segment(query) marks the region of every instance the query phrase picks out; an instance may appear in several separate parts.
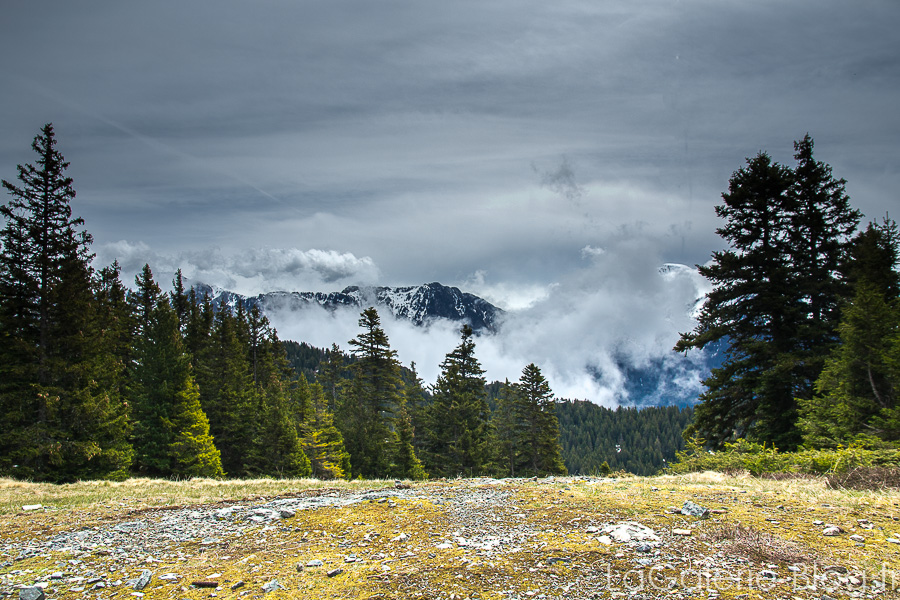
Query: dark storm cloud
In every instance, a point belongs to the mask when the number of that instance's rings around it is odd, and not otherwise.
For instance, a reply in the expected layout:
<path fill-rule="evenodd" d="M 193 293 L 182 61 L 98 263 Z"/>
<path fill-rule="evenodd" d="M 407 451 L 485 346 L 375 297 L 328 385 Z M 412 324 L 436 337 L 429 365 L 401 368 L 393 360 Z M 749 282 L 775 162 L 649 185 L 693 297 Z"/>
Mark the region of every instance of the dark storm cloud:
<path fill-rule="evenodd" d="M 541 185 L 565 198 L 571 202 L 578 203 L 586 191 L 577 183 L 574 171 L 567 157 L 563 156 L 559 166 L 554 170 L 544 172 L 540 173 L 541 177 Z M 533 165 L 534 171 L 539 172 L 536 166 Z"/>

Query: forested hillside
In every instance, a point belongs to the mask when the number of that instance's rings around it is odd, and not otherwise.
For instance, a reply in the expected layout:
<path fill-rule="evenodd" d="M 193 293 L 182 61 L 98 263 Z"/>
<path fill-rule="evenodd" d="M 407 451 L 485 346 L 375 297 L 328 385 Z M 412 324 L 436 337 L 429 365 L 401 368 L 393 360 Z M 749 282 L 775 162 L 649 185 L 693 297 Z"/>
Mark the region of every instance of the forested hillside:
<path fill-rule="evenodd" d="M 666 406 L 662 407 L 623 407 L 609 409 L 588 401 L 557 400 L 554 405 L 559 424 L 559 439 L 564 463 L 569 474 L 594 474 L 621 470 L 636 474 L 654 474 L 667 466 L 665 462 L 673 460 L 677 451 L 684 449 L 683 431 L 692 419 L 693 409 L 689 407 Z M 283 341 L 291 366 L 314 382 L 328 380 L 327 368 L 323 368 L 330 356 L 338 356 L 348 364 L 355 359 L 352 355 L 335 349 L 327 350 L 292 341 Z M 494 381 L 486 384 L 487 404 L 492 415 L 497 415 L 501 409 L 506 382 Z M 404 367 L 400 376 L 406 381 L 414 377 L 414 372 Z M 426 397 L 431 396 L 427 390 L 423 390 Z"/>
<path fill-rule="evenodd" d="M 636 408 L 630 407 L 606 408 L 588 401 L 578 400 L 562 400 L 555 405 L 560 425 L 560 438 L 563 458 L 570 474 L 596 475 L 621 470 L 640 475 L 656 474 L 675 458 L 675 452 L 684 449 L 685 444 L 681 434 L 693 417 L 693 409 L 673 406 Z"/>

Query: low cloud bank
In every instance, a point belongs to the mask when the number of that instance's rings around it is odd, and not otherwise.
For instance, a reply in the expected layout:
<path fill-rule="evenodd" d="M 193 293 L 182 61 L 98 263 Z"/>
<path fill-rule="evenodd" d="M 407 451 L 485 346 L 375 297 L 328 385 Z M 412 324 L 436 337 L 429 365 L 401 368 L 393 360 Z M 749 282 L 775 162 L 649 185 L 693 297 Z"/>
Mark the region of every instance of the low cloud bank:
<path fill-rule="evenodd" d="M 164 288 L 168 287 L 177 269 L 181 267 L 184 278 L 192 282 L 200 282 L 219 287 L 244 295 L 253 295 L 273 291 L 339 291 L 348 285 L 373 284 L 381 277 L 378 269 L 371 257 L 357 257 L 351 253 L 342 253 L 330 250 L 286 248 L 255 248 L 239 252 L 228 252 L 218 248 L 169 254 L 157 253 L 145 244 L 122 241 L 96 247 L 95 265 L 104 266 L 117 259 L 122 269 L 122 280 L 130 285 L 146 263 L 150 265 L 156 279 Z"/>
<path fill-rule="evenodd" d="M 498 334 L 477 337 L 476 352 L 489 380 L 517 380 L 524 366 L 532 362 L 540 366 L 558 397 L 587 399 L 608 406 L 635 402 L 638 394 L 646 396 L 651 390 L 639 390 L 641 385 L 651 386 L 659 402 L 699 392 L 704 360 L 699 354 L 684 357 L 671 351 L 680 333 L 694 328 L 693 310 L 708 288 L 704 279 L 694 269 L 679 264 L 662 267 L 653 252 L 647 252 L 646 240 L 623 240 L 615 241 L 602 250 L 590 248 L 583 251 L 584 265 L 539 294 L 533 292 L 524 308 L 507 311 Z M 435 382 L 443 359 L 459 342 L 459 327 L 454 323 L 439 321 L 427 327 L 416 327 L 381 311 L 382 324 L 401 361 L 408 366 L 412 361 L 427 384 Z M 336 342 L 347 351 L 349 340 L 359 333 L 359 310 L 344 309 L 329 313 L 315 306 L 299 312 L 278 312 L 268 315 L 282 338 L 303 341 L 324 348 Z M 483 273 L 477 281 L 486 286 Z M 647 381 L 634 381 L 636 375 Z"/>
<path fill-rule="evenodd" d="M 549 285 L 493 283 L 486 272 L 477 272 L 459 285 L 466 291 L 476 293 L 506 309 L 498 334 L 479 336 L 476 351 L 489 380 L 518 379 L 524 366 L 533 362 L 541 368 L 558 397 L 586 399 L 608 406 L 651 400 L 662 403 L 680 401 L 699 392 L 704 368 L 703 356 L 696 352 L 686 357 L 671 352 L 680 334 L 696 327 L 693 315 L 699 299 L 708 291 L 708 284 L 692 267 L 663 264 L 653 241 L 631 229 L 599 244 L 581 248 L 581 264 Z M 189 281 L 198 281 L 247 295 L 277 290 L 300 291 L 334 291 L 353 284 L 375 284 L 381 274 L 372 259 L 334 251 L 260 248 L 238 254 L 211 250 L 162 255 L 141 244 L 122 242 L 98 247 L 96 264 L 105 265 L 118 258 L 127 285 L 147 262 L 165 289 L 179 266 Z M 414 362 L 427 385 L 435 382 L 445 355 L 459 343 L 459 325 L 441 320 L 421 328 L 381 310 L 382 324 L 403 365 Z M 348 341 L 359 333 L 359 310 L 348 308 L 330 312 L 313 305 L 306 310 L 269 312 L 269 317 L 281 337 L 326 348 L 335 343 L 349 351 Z"/>

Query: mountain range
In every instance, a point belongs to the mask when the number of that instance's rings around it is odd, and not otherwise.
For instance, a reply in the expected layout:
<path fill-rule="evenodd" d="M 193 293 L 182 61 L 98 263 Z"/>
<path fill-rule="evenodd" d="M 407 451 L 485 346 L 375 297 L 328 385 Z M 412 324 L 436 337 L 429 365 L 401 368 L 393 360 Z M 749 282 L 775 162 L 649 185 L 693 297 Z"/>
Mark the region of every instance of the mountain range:
<path fill-rule="evenodd" d="M 339 292 L 292 292 L 276 291 L 249 297 L 201 283 L 193 286 L 199 296 L 208 295 L 214 306 L 226 305 L 234 308 L 241 303 L 246 310 L 255 305 L 263 313 L 288 310 L 299 310 L 312 306 L 318 306 L 332 311 L 342 307 L 355 307 L 361 310 L 373 306 L 381 312 L 388 311 L 394 318 L 407 320 L 418 326 L 423 326 L 436 319 L 443 319 L 469 324 L 475 332 L 496 332 L 503 310 L 475 295 L 436 282 L 417 286 L 399 287 L 368 287 L 350 286 Z"/>
<path fill-rule="evenodd" d="M 263 314 L 279 315 L 281 320 L 291 313 L 314 307 L 322 308 L 332 313 L 344 307 L 360 311 L 373 305 L 383 315 L 389 314 L 399 320 L 405 320 L 419 327 L 425 327 L 437 321 L 468 323 L 477 334 L 487 335 L 498 334 L 502 326 L 504 311 L 478 296 L 436 282 L 417 286 L 397 287 L 348 287 L 339 292 L 271 292 L 254 296 L 245 296 L 220 288 L 200 283 L 192 285 L 199 296 L 208 295 L 215 307 L 228 306 L 234 309 L 240 304 L 247 310 L 256 305 Z M 624 402 L 634 406 L 691 405 L 697 401 L 700 379 L 708 375 L 711 368 L 721 365 L 728 342 L 719 342 L 702 351 L 687 356 L 671 352 L 639 366 L 633 365 L 627 356 L 616 356 L 614 360 L 624 379 Z M 702 298 L 696 304 L 684 308 L 693 316 L 702 304 Z M 604 377 L 598 372 L 592 372 L 597 381 L 602 382 Z"/>

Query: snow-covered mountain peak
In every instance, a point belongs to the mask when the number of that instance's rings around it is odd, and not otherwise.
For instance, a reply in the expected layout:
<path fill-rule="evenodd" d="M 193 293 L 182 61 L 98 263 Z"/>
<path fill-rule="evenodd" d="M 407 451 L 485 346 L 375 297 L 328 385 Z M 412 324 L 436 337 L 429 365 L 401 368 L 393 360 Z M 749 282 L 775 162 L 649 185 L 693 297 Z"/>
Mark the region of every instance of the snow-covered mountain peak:
<path fill-rule="evenodd" d="M 496 331 L 498 317 L 503 311 L 483 299 L 455 288 L 435 282 L 423 285 L 402 287 L 349 286 L 340 292 L 325 293 L 317 292 L 271 292 L 253 297 L 246 297 L 200 283 L 194 286 L 200 294 L 208 294 L 214 305 L 225 305 L 233 307 L 242 302 L 246 308 L 257 306 L 264 312 L 287 310 L 300 310 L 316 305 L 332 311 L 342 307 L 364 309 L 372 305 L 383 312 L 387 311 L 396 318 L 410 321 L 416 325 L 426 325 L 433 320 L 442 319 L 469 323 L 475 331 Z"/>

